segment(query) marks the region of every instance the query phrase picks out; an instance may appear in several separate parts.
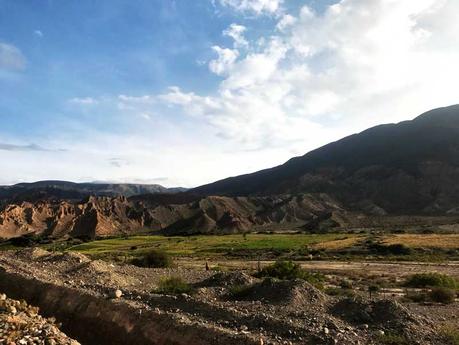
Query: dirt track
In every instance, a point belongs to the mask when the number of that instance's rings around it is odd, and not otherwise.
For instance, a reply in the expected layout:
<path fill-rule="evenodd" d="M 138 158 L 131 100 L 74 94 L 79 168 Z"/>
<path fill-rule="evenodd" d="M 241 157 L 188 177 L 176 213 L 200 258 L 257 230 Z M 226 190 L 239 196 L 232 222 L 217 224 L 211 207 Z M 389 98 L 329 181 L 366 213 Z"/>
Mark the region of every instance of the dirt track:
<path fill-rule="evenodd" d="M 436 263 L 414 262 L 382 262 L 366 261 L 360 262 L 328 261 L 308 261 L 300 263 L 303 268 L 317 271 L 334 272 L 357 272 L 371 274 L 382 274 L 398 276 L 399 277 L 414 273 L 437 272 L 443 273 L 459 277 L 459 262 Z M 258 261 L 230 260 L 218 260 L 210 262 L 213 265 L 231 269 L 256 270 L 258 266 Z M 177 261 L 181 267 L 200 269 L 205 266 L 205 260 L 182 259 Z M 260 265 L 263 267 L 274 262 L 272 261 L 260 261 Z"/>

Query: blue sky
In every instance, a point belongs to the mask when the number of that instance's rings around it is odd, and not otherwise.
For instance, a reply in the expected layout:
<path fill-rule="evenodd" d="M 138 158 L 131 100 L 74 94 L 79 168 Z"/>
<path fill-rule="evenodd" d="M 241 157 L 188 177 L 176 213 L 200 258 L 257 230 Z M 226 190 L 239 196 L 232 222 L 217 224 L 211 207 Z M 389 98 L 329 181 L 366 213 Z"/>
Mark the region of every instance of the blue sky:
<path fill-rule="evenodd" d="M 276 165 L 328 142 L 377 124 L 409 119 L 431 108 L 457 103 L 454 82 L 459 75 L 457 64 L 459 28 L 454 16 L 459 6 L 454 0 L 344 0 L 340 1 L 262 0 L 219 0 L 177 1 L 141 0 L 58 1 L 0 0 L 0 160 L 0 184 L 47 179 L 157 183 L 190 187 L 222 178 Z"/>

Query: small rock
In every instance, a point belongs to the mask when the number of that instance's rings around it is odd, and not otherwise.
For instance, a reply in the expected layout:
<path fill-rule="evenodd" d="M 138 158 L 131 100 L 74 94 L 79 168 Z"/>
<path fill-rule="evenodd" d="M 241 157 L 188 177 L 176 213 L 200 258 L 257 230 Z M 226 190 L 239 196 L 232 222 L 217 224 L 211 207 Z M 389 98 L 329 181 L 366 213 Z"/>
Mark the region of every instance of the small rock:
<path fill-rule="evenodd" d="M 329 334 L 330 330 L 329 332 L 329 329 L 326 327 L 323 328 L 324 334 Z"/>
<path fill-rule="evenodd" d="M 117 289 L 116 291 L 115 289 L 114 296 L 116 298 L 121 298 L 123 294 L 123 292 L 121 290 Z"/>

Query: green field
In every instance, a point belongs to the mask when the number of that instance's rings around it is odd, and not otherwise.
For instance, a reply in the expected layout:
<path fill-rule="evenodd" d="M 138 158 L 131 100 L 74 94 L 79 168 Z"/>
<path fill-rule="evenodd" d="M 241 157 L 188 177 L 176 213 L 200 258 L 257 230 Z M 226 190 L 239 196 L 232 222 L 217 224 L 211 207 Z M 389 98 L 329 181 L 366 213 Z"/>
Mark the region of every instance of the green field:
<path fill-rule="evenodd" d="M 134 256 L 141 255 L 149 249 L 158 249 L 163 250 L 174 256 L 200 256 L 245 255 L 249 255 L 260 252 L 275 252 L 279 253 L 305 251 L 319 244 L 332 244 L 336 246 L 340 241 L 344 241 L 348 246 L 350 239 L 358 240 L 360 236 L 354 235 L 330 234 L 247 234 L 249 235 L 191 236 L 187 237 L 143 236 L 99 240 L 70 247 L 68 250 L 75 251 L 91 256 L 100 257 L 120 254 Z"/>

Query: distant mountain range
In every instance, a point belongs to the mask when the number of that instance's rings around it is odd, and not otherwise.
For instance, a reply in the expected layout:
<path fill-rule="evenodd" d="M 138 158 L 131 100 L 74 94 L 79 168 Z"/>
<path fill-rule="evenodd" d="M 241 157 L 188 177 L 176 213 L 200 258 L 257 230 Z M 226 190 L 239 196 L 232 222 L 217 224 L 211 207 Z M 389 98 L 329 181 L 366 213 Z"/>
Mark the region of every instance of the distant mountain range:
<path fill-rule="evenodd" d="M 40 181 L 31 183 L 21 183 L 10 186 L 0 186 L 0 199 L 12 201 L 32 201 L 46 199 L 80 200 L 89 196 L 107 196 L 111 197 L 118 196 L 124 196 L 128 197 L 143 194 L 166 193 L 176 193 L 185 191 L 185 188 L 167 188 L 157 184 L 127 184 L 105 183 L 77 183 L 65 181 Z"/>
<path fill-rule="evenodd" d="M 448 107 L 436 109 L 423 114 L 411 121 L 377 126 L 327 145 L 299 157 L 292 158 L 283 165 L 249 174 L 229 178 L 199 187 L 190 192 L 204 195 L 251 196 L 272 195 L 290 193 L 325 193 L 351 208 L 379 214 L 434 213 L 454 213 L 458 211 L 459 203 L 459 104 Z"/>

